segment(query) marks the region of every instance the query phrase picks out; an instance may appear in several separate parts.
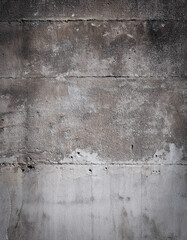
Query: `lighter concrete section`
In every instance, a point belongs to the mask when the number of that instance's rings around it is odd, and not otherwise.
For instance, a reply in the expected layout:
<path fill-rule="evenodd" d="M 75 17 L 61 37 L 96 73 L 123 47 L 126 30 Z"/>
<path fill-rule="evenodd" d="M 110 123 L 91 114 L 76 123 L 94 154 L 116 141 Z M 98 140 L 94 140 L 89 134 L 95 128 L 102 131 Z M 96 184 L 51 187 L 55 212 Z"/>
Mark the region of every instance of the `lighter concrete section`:
<path fill-rule="evenodd" d="M 71 165 L 57 166 L 37 165 L 34 169 L 30 170 L 18 168 L 1 168 L 0 173 L 0 191 L 1 195 L 0 202 L 0 240 L 87 240 L 118 240 L 122 239 L 129 240 L 164 240 L 169 239 L 182 240 L 186 240 L 187 232 L 186 228 L 187 214 L 187 203 L 186 199 L 187 195 L 187 170 L 186 166 L 149 166 L 145 167 L 137 166 L 113 166 Z"/>

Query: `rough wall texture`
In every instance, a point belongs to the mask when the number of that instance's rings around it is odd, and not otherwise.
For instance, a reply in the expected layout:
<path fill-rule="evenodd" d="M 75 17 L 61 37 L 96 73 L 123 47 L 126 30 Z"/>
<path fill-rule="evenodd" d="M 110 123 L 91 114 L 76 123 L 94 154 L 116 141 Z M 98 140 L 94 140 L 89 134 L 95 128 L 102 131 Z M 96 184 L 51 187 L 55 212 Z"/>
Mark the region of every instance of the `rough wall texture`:
<path fill-rule="evenodd" d="M 186 61 L 187 9 L 185 0 L 139 0 L 90 0 L 86 1 L 76 0 L 37 0 L 2 0 L 0 4 L 0 180 L 0 240 L 187 240 L 187 178 L 186 145 Z"/>

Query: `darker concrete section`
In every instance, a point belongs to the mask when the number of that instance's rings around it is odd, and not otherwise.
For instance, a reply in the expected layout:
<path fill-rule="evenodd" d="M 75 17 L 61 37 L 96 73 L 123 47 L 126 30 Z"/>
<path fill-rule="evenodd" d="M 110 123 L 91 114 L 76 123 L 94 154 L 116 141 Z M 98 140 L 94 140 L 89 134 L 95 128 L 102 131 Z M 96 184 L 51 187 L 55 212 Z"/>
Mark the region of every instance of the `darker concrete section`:
<path fill-rule="evenodd" d="M 0 59 L 0 76 L 6 77 L 25 76 L 42 76 L 51 77 L 61 74 L 68 76 L 152 76 L 186 76 L 186 22 L 181 22 L 169 21 L 165 22 L 159 21 L 153 21 L 137 22 L 133 21 L 125 22 L 85 22 L 52 23 L 44 22 L 31 23 L 27 22 L 23 23 L 0 23 L 1 52 Z"/>
<path fill-rule="evenodd" d="M 185 0 L 149 0 L 151 1 L 141 0 L 138 1 L 134 0 L 124 0 L 120 1 L 110 0 L 67 0 L 63 1 L 57 0 L 44 1 L 40 0 L 36 1 L 30 0 L 2 0 L 0 4 L 0 20 L 4 21 L 8 21 L 20 19 L 78 19 L 98 19 L 102 20 L 115 19 L 168 19 L 186 19 L 186 12 L 187 8 Z"/>

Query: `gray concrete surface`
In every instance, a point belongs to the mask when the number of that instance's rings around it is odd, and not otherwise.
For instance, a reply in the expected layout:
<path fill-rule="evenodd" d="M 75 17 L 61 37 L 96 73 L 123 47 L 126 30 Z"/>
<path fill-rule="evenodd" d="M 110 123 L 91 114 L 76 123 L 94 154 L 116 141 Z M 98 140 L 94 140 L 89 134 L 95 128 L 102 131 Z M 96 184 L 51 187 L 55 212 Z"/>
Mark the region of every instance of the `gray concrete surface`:
<path fill-rule="evenodd" d="M 170 78 L 166 79 L 138 78 L 131 79 L 127 78 L 70 78 L 58 77 L 53 79 L 39 78 L 27 78 L 1 79 L 2 110 L 3 114 L 2 119 L 2 127 L 1 138 L 3 147 L 1 153 L 4 157 L 2 161 L 10 162 L 10 156 L 13 161 L 22 161 L 26 154 L 36 162 L 40 161 L 60 163 L 70 162 L 71 163 L 85 163 L 89 162 L 96 163 L 142 163 L 142 162 L 167 164 L 178 163 L 186 163 L 186 148 L 185 143 L 186 137 L 185 130 L 185 78 Z"/>
<path fill-rule="evenodd" d="M 113 0 L 65 1 L 1 0 L 0 5 L 0 240 L 187 240 L 187 199 L 186 130 L 186 4 L 185 0 L 155 1 Z"/>
<path fill-rule="evenodd" d="M 66 165 L 60 166 L 38 165 L 34 170 L 26 171 L 22 172 L 19 167 L 14 169 L 6 168 L 2 169 L 0 175 L 3 193 L 1 213 L 3 220 L 0 225 L 2 239 L 15 239 L 19 240 L 48 239 L 101 239 L 105 240 L 124 239 L 186 239 L 186 223 L 187 219 L 185 206 L 187 192 L 185 179 L 186 171 L 183 166 L 165 166 L 161 165 L 151 166 L 120 166 Z"/>

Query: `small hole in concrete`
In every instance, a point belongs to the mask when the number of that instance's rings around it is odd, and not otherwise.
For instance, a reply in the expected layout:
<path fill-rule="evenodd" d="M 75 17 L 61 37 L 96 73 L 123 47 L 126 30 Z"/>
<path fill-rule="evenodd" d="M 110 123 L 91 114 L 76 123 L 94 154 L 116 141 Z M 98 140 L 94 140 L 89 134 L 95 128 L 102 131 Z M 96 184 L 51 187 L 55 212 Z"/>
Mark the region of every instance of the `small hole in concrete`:
<path fill-rule="evenodd" d="M 89 172 L 92 173 L 92 169 L 89 169 Z"/>
<path fill-rule="evenodd" d="M 26 169 L 22 169 L 22 172 L 26 171 L 24 170 Z"/>
<path fill-rule="evenodd" d="M 154 174 L 154 169 L 153 172 Z"/>
<path fill-rule="evenodd" d="M 78 155 L 80 155 L 80 152 L 77 152 Z"/>
<path fill-rule="evenodd" d="M 28 165 L 26 166 L 30 169 L 34 169 L 36 168 L 32 165 Z"/>
<path fill-rule="evenodd" d="M 105 171 L 106 170 L 109 168 L 105 167 Z"/>
<path fill-rule="evenodd" d="M 157 157 L 157 155 L 154 156 Z"/>
<path fill-rule="evenodd" d="M 73 159 L 73 156 L 70 156 L 71 159 Z"/>
<path fill-rule="evenodd" d="M 160 170 L 157 171 L 160 173 Z"/>
<path fill-rule="evenodd" d="M 131 145 L 131 149 L 133 149 L 133 147 L 135 146 Z"/>

